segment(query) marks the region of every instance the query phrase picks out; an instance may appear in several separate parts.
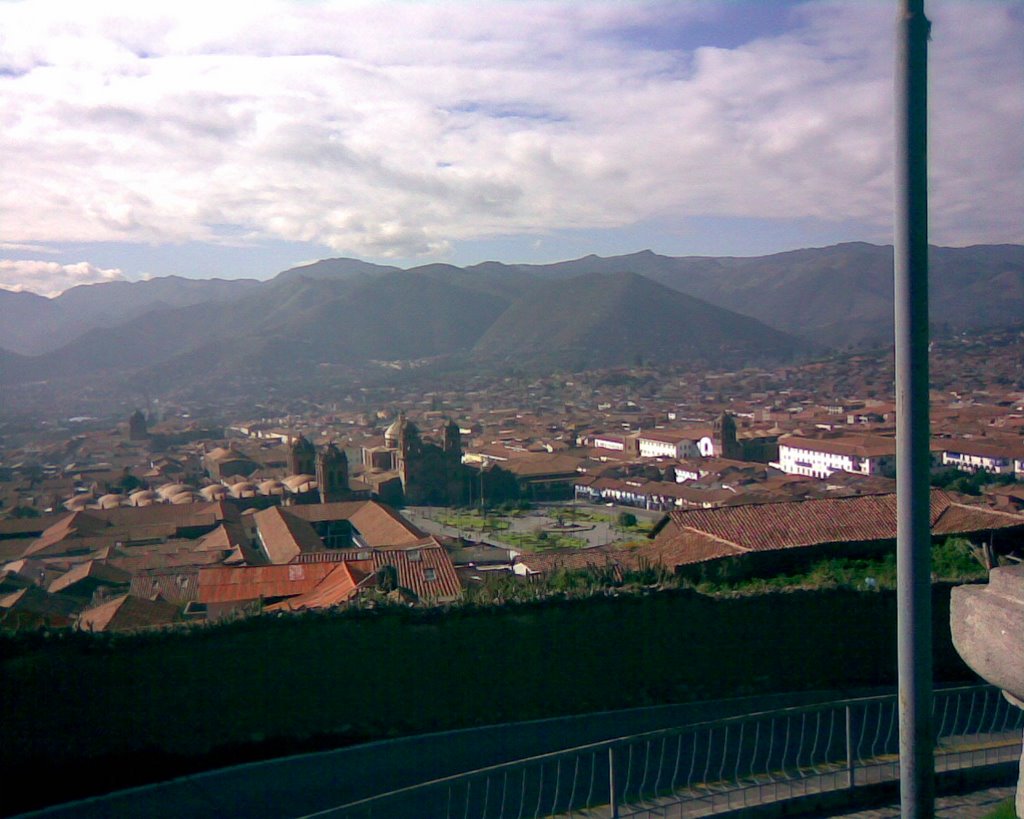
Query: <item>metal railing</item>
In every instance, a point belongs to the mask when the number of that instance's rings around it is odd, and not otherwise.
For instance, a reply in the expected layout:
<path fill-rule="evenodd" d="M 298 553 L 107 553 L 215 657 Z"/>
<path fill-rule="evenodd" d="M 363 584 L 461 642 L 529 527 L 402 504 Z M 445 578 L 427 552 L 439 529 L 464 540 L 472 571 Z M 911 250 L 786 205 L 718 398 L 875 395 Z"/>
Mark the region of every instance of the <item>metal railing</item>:
<path fill-rule="evenodd" d="M 304 818 L 441 817 L 448 819 L 518 819 L 549 816 L 622 817 L 656 814 L 684 817 L 724 813 L 763 804 L 899 779 L 898 720 L 896 694 L 755 713 L 609 740 L 472 771 L 397 790 L 312 814 Z M 1014 761 L 1020 757 L 1024 712 L 1010 705 L 993 686 L 971 686 L 934 692 L 935 771 L 952 771 Z"/>

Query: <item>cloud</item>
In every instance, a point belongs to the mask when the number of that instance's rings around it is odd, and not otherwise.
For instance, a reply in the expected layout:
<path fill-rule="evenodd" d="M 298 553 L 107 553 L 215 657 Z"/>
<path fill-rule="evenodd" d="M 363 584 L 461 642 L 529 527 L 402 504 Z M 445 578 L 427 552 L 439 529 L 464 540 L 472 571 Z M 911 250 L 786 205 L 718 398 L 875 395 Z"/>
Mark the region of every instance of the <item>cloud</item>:
<path fill-rule="evenodd" d="M 0 251 L 4 250 L 31 253 L 37 253 L 56 254 L 61 252 L 57 249 L 37 244 L 29 244 L 9 242 L 0 242 Z"/>
<path fill-rule="evenodd" d="M 87 262 L 81 262 L 73 264 L 61 264 L 56 262 L 35 260 L 0 260 L 0 288 L 16 291 L 29 291 L 52 297 L 73 286 L 125 280 L 121 270 L 100 268 Z"/>
<path fill-rule="evenodd" d="M 468 3 L 252 3 L 243 8 L 194 3 L 140 7 L 125 3 L 60 4 L 28 2 L 0 5 L 0 108 L 17 113 L 0 133 L 5 172 L 0 211 L 6 238 L 17 243 L 106 241 L 235 243 L 271 239 L 317 242 L 345 254 L 379 258 L 442 254 L 460 240 L 578 228 L 616 228 L 646 220 L 710 216 L 857 221 L 887 240 L 891 218 L 893 12 L 886 3 L 813 2 L 790 8 L 786 30 L 763 32 L 746 43 L 675 50 L 637 35 L 670 22 L 675 31 L 712 23 L 731 4 L 518 2 Z M 1024 185 L 1023 20 L 1020 3 L 932 3 L 932 239 L 937 242 L 1024 241 L 1019 200 Z M 225 237 L 219 225 L 239 227 Z"/>

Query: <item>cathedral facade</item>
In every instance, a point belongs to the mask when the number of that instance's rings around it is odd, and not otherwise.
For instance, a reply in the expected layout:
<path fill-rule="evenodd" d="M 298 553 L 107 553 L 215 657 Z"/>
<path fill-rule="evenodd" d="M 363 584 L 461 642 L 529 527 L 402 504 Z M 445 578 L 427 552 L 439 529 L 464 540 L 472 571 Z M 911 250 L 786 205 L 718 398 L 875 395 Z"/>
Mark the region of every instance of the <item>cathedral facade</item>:
<path fill-rule="evenodd" d="M 399 477 L 405 502 L 411 504 L 458 505 L 467 497 L 468 470 L 462 463 L 461 433 L 456 422 L 450 421 L 443 427 L 439 444 L 424 441 L 417 426 L 402 414 L 389 426 L 384 435 L 386 447 L 392 451 L 393 466 Z"/>

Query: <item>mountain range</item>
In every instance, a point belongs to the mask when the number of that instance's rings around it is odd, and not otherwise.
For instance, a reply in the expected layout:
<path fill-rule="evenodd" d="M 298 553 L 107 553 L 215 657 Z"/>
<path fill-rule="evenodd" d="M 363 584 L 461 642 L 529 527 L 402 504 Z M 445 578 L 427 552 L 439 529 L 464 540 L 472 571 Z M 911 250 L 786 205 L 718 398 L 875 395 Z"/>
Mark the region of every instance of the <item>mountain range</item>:
<path fill-rule="evenodd" d="M 241 371 L 272 376 L 277 369 L 460 356 L 476 362 L 575 368 L 682 359 L 717 367 L 785 360 L 811 349 L 883 342 L 892 336 L 892 248 L 859 242 L 750 258 L 666 257 L 648 251 L 617 257 L 592 256 L 550 265 L 510 265 L 492 261 L 463 268 L 436 263 L 407 270 L 350 259 L 329 259 L 284 271 L 269 281 L 169 278 L 74 287 L 55 298 L 0 290 L 0 383 L 83 377 L 98 372 L 132 374 L 162 384 L 200 376 L 213 379 Z M 931 248 L 931 320 L 956 330 L 1017 324 L 1024 312 L 1024 245 Z"/>

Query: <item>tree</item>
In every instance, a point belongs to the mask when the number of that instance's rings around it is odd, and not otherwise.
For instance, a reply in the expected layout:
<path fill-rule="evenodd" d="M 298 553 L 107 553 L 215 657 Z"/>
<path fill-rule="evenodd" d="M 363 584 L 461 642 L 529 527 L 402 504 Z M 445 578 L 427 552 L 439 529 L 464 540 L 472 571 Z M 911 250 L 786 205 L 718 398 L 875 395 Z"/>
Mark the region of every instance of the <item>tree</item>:
<path fill-rule="evenodd" d="M 395 591 L 398 587 L 398 573 L 396 567 L 387 563 L 379 569 L 377 575 L 377 586 L 380 591 L 386 594 Z"/>
<path fill-rule="evenodd" d="M 637 518 L 635 514 L 628 512 L 621 512 L 618 516 L 617 521 L 619 526 L 625 528 L 631 528 L 637 526 Z"/>

